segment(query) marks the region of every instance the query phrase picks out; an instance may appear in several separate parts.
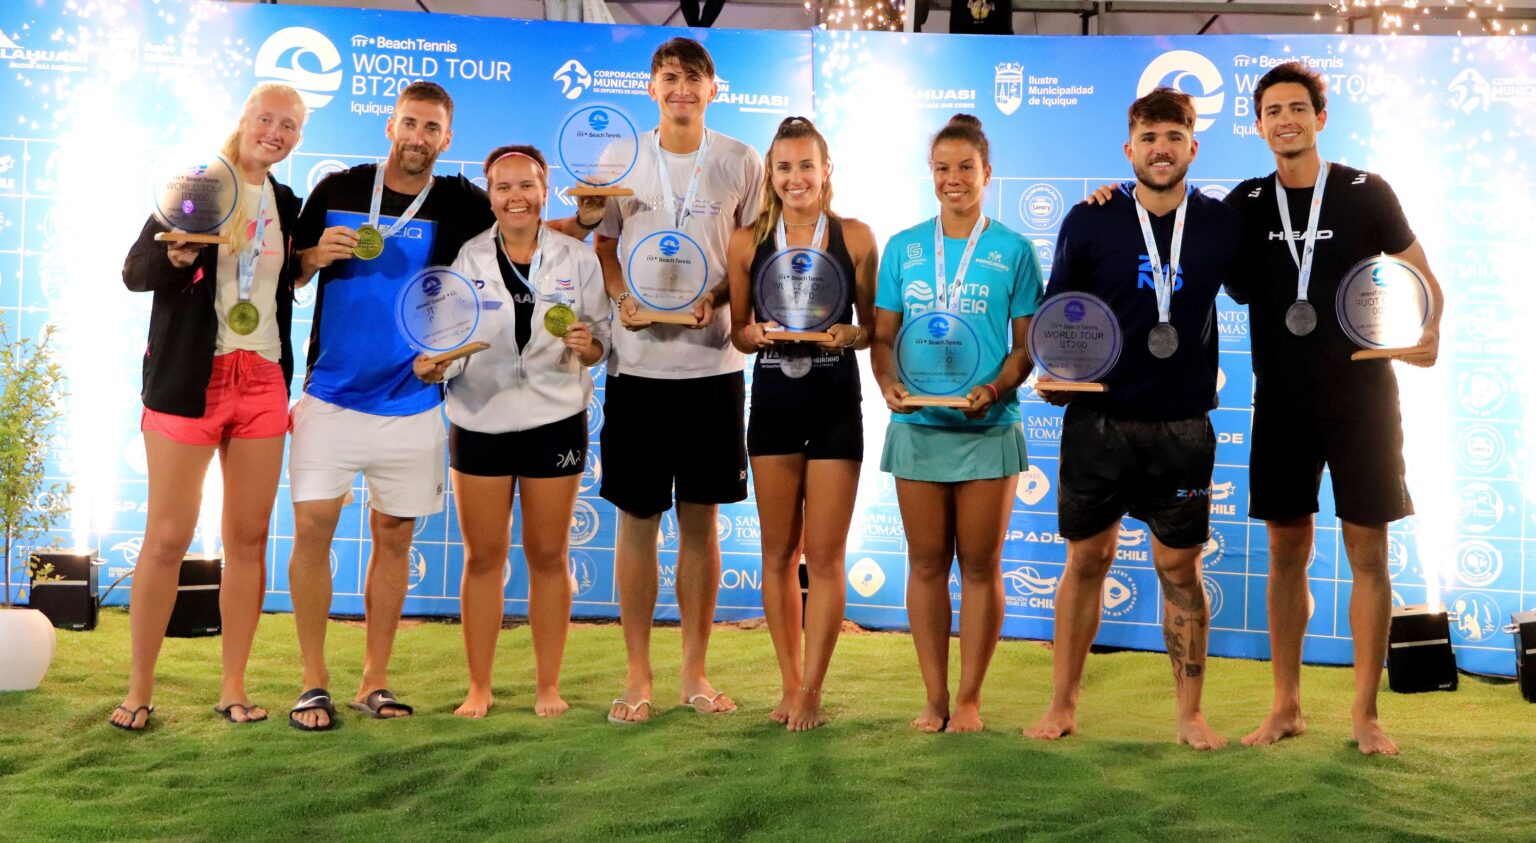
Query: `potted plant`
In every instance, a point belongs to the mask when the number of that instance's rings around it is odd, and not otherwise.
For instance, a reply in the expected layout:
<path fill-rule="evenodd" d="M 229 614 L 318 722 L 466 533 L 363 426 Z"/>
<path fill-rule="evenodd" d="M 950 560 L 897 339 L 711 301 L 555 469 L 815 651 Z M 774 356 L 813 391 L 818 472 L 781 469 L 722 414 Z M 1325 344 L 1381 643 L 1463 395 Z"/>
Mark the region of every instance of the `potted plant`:
<path fill-rule="evenodd" d="M 11 341 L 4 321 L 0 319 L 0 526 L 3 530 L 4 591 L 0 591 L 0 691 L 36 689 L 45 674 L 55 650 L 56 636 L 50 621 L 36 610 L 14 608 L 12 574 L 25 576 L 34 572 L 47 576 L 49 570 L 38 571 L 37 557 L 27 552 L 21 565 L 14 562 L 18 551 L 48 531 L 67 507 L 69 488 L 64 484 L 46 482 L 45 463 L 52 438 L 52 427 L 63 414 L 63 371 L 54 359 L 53 328 L 45 328 L 40 339 L 23 338 Z"/>

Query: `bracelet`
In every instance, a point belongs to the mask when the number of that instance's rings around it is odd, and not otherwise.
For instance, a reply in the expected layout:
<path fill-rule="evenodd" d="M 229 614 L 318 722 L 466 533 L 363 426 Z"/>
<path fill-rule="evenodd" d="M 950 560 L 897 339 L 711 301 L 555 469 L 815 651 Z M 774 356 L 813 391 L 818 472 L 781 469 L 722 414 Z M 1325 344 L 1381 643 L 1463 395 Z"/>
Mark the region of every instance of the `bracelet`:
<path fill-rule="evenodd" d="M 863 326 L 856 326 L 856 331 L 853 339 L 843 345 L 843 348 L 850 349 L 857 345 L 858 341 L 863 337 Z"/>
<path fill-rule="evenodd" d="M 991 392 L 993 403 L 997 402 L 999 399 L 999 391 L 992 383 L 988 382 L 981 385 Z"/>
<path fill-rule="evenodd" d="M 601 225 L 603 217 L 599 216 L 598 220 L 590 225 L 583 223 L 578 212 L 575 218 L 577 225 L 585 231 L 591 232 Z"/>
<path fill-rule="evenodd" d="M 798 688 L 801 693 L 806 693 L 816 695 L 821 695 L 821 689 L 802 686 Z"/>
<path fill-rule="evenodd" d="M 631 293 L 627 290 L 622 292 L 619 297 L 612 300 L 615 307 L 621 307 L 624 302 L 630 297 Z"/>

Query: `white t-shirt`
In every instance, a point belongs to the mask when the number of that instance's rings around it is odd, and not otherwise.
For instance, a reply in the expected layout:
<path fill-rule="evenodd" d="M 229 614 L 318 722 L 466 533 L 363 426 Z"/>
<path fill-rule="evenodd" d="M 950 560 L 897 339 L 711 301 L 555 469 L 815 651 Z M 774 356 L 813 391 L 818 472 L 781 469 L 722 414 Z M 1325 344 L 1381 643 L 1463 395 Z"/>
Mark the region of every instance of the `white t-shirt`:
<path fill-rule="evenodd" d="M 284 236 L 278 218 L 277 202 L 270 183 L 264 181 L 262 189 L 266 197 L 264 214 L 267 218 L 260 255 L 258 259 L 250 299 L 258 311 L 260 320 L 255 331 L 247 335 L 241 335 L 228 328 L 228 312 L 240 301 L 238 253 L 231 251 L 230 246 L 220 246 L 217 273 L 218 280 L 215 305 L 218 327 L 215 355 L 221 355 L 237 350 L 252 351 L 273 362 L 281 362 L 281 333 L 277 322 L 276 297 L 284 255 Z M 241 196 L 244 204 L 245 229 L 237 239 L 236 248 L 243 248 L 255 234 L 257 214 L 261 199 L 254 185 L 247 185 Z"/>
<path fill-rule="evenodd" d="M 691 214 L 681 229 L 701 247 L 709 264 L 708 290 L 724 281 L 727 244 L 734 230 L 752 224 L 759 212 L 763 182 L 763 163 L 755 149 L 729 136 L 706 130 L 710 139 Z M 730 344 L 730 307 L 717 308 L 710 326 L 701 330 L 660 323 L 636 332 L 619 328 L 616 315 L 609 373 L 668 379 L 698 378 L 741 371 L 746 358 Z M 620 240 L 620 267 L 626 267 L 632 244 L 657 231 L 674 229 L 676 207 L 665 208 L 652 131 L 638 138 L 638 161 L 621 185 L 635 191 L 634 196 L 618 197 L 608 203 L 606 215 L 597 232 Z M 673 194 L 681 204 L 695 165 L 696 153 L 679 155 L 662 151 Z"/>

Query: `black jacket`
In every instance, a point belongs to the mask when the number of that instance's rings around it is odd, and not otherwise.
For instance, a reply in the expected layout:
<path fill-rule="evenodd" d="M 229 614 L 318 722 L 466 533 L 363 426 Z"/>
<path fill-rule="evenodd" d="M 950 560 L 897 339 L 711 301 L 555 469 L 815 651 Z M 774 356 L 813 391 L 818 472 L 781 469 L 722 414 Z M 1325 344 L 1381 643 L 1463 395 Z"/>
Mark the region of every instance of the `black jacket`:
<path fill-rule="evenodd" d="M 216 344 L 218 321 L 215 313 L 218 249 L 204 247 L 191 267 L 179 268 L 170 263 L 165 242 L 155 242 L 154 235 L 169 230 L 151 215 L 124 261 L 123 282 L 130 291 L 154 293 L 147 346 L 143 357 L 143 406 L 158 412 L 193 418 L 203 415 Z M 281 342 L 280 362 L 286 382 L 291 386 L 294 357 L 290 339 L 295 279 L 300 270 L 292 236 L 297 226 L 301 203 L 290 189 L 268 176 L 274 191 L 285 251 L 276 297 L 276 310 Z"/>

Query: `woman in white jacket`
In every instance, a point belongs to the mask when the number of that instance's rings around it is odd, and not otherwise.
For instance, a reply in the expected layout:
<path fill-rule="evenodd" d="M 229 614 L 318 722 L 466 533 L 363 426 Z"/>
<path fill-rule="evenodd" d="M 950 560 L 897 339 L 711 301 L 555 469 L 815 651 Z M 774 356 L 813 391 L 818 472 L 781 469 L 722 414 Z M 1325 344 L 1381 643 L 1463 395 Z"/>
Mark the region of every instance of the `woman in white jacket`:
<path fill-rule="evenodd" d="M 523 548 L 530 575 L 529 615 L 536 662 L 536 713 L 541 716 L 561 715 L 569 706 L 559 695 L 558 678 L 567 632 L 572 598 L 567 563 L 570 524 L 587 450 L 586 408 L 594 389 L 589 368 L 607 358 L 611 309 L 597 258 L 589 247 L 541 223 L 548 192 L 546 163 L 538 150 L 530 146 L 505 146 L 492 151 L 484 165 L 496 225 L 464 244 L 452 267 L 479 287 L 483 310 L 472 340 L 489 342 L 489 350 L 452 363 L 432 365 L 424 355 L 415 362 L 416 375 L 426 382 L 446 382 L 451 474 L 466 552 L 461 591 L 461 611 L 470 682 L 467 698 L 454 712 L 463 717 L 484 717 L 492 705 L 491 677 L 495 648 L 503 617 L 503 573 L 509 551 L 513 491 L 520 491 Z"/>

